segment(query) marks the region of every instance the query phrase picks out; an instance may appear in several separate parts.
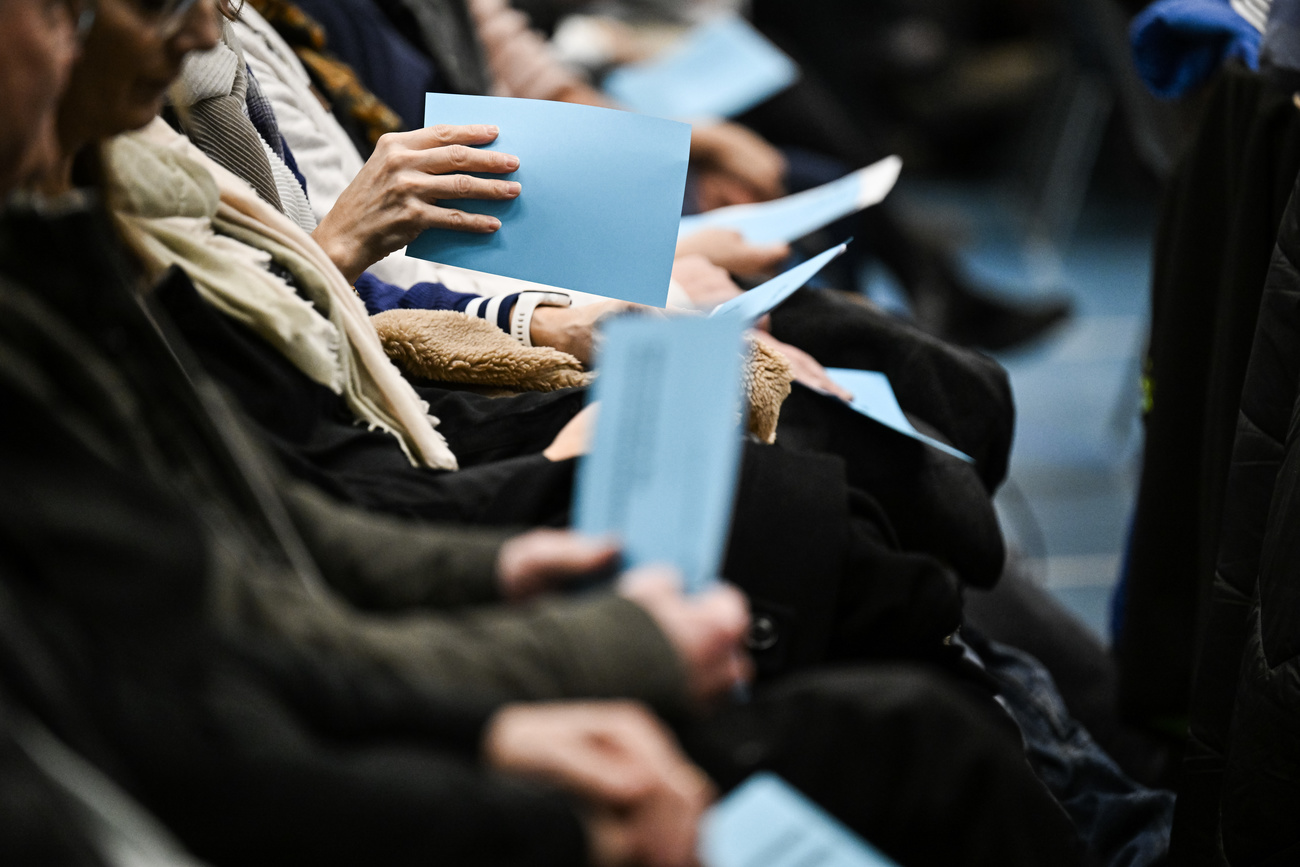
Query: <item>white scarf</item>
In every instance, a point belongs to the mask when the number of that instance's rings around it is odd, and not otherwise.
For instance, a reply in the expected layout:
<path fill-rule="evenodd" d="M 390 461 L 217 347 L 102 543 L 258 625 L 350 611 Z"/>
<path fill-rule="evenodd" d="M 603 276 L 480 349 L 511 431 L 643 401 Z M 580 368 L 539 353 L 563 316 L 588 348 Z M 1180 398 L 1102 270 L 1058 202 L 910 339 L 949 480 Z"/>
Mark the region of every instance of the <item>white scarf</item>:
<path fill-rule="evenodd" d="M 366 424 L 393 434 L 413 464 L 442 469 L 457 469 L 457 460 L 435 427 L 438 421 L 385 354 L 362 303 L 321 248 L 291 220 L 261 199 L 249 185 L 215 163 L 158 118 L 148 128 L 112 140 L 106 149 L 114 209 L 150 269 L 158 273 L 175 264 L 185 269 L 205 299 L 267 339 L 309 377 L 343 395 L 353 413 Z M 290 270 L 301 288 L 328 318 L 265 267 L 273 258 Z"/>

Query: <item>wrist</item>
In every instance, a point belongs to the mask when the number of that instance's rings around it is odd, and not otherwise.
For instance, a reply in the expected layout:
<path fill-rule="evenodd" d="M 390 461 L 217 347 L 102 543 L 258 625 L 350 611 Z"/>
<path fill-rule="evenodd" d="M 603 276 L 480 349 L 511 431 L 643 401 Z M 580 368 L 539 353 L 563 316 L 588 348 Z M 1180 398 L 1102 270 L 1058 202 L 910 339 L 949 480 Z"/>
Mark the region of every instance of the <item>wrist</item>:
<path fill-rule="evenodd" d="M 525 346 L 555 346 L 558 335 L 555 324 L 564 317 L 558 311 L 571 305 L 572 299 L 567 294 L 556 292 L 526 291 L 520 294 L 510 315 L 511 336 Z"/>
<path fill-rule="evenodd" d="M 330 231 L 327 222 L 323 222 L 311 233 L 313 238 L 349 284 L 354 283 L 365 270 L 366 266 L 363 262 L 363 256 L 357 245 L 337 236 Z"/>

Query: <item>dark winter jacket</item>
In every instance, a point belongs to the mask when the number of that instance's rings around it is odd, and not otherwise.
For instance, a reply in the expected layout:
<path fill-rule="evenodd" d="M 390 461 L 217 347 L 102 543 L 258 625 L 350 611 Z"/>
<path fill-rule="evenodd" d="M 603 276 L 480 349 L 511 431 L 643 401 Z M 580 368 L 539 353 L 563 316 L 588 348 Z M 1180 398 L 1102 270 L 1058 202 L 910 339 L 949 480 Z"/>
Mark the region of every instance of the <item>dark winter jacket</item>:
<path fill-rule="evenodd" d="M 1216 575 L 1208 598 L 1193 697 L 1190 742 L 1175 823 L 1172 863 L 1203 865 L 1279 865 L 1300 863 L 1300 684 L 1300 420 L 1300 199 L 1294 193 L 1283 219 L 1264 291 L 1243 394 L 1226 493 Z"/>

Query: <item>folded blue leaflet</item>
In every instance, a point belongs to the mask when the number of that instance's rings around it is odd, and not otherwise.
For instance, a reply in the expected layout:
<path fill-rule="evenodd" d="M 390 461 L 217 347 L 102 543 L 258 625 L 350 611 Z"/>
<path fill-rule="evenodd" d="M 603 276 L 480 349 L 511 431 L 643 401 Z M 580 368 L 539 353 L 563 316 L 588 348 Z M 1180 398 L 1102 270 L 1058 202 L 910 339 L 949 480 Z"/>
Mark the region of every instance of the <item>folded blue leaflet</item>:
<path fill-rule="evenodd" d="M 655 116 L 688 119 L 731 117 L 741 113 L 789 87 L 798 79 L 798 66 L 742 18 L 725 16 L 699 26 L 688 32 L 679 43 L 648 62 L 621 67 L 608 75 L 603 84 L 605 91 L 620 103 L 635 111 Z"/>
<path fill-rule="evenodd" d="M 426 124 L 493 124 L 500 128 L 500 137 L 486 148 L 519 156 L 520 168 L 510 175 L 483 175 L 518 181 L 523 189 L 514 201 L 453 200 L 446 204 L 463 210 L 497 216 L 503 225 L 495 234 L 473 234 L 442 230 L 427 230 L 408 246 L 408 255 L 451 265 L 661 307 L 666 303 L 689 158 L 690 127 L 686 124 L 622 111 L 548 101 L 429 93 L 426 97 Z"/>
<path fill-rule="evenodd" d="M 737 231 L 753 244 L 786 243 L 799 239 L 840 219 L 879 203 L 887 196 L 897 182 L 902 166 L 901 158 L 892 156 L 821 186 L 764 203 L 724 207 L 701 214 L 682 217 L 678 231 L 680 239 L 706 228 L 725 228 Z"/>
<path fill-rule="evenodd" d="M 782 274 L 714 308 L 709 317 L 733 317 L 741 320 L 748 325 L 772 310 L 805 285 L 831 261 L 845 252 L 850 241 L 825 251 L 817 256 L 788 270 Z"/>
<path fill-rule="evenodd" d="M 655 563 L 675 566 L 682 574 L 688 592 L 697 592 L 717 579 L 729 530 L 742 440 L 742 367 L 745 357 L 741 320 L 729 318 L 678 317 L 672 318 L 624 317 L 607 325 L 598 355 L 599 373 L 590 398 L 600 404 L 592 450 L 579 464 L 575 496 L 575 528 L 585 534 L 614 536 L 620 540 L 627 569 Z"/>
<path fill-rule="evenodd" d="M 700 855 L 702 862 L 709 867 L 897 867 L 896 863 L 881 853 L 776 775 L 764 772 L 751 777 L 711 809 L 704 818 L 701 830 Z"/>
<path fill-rule="evenodd" d="M 853 399 L 850 404 L 855 410 L 896 431 L 973 464 L 973 458 L 951 446 L 916 430 L 907 418 L 900 406 L 887 376 L 880 372 L 838 368 L 826 368 L 826 372 L 831 379 L 853 395 Z"/>

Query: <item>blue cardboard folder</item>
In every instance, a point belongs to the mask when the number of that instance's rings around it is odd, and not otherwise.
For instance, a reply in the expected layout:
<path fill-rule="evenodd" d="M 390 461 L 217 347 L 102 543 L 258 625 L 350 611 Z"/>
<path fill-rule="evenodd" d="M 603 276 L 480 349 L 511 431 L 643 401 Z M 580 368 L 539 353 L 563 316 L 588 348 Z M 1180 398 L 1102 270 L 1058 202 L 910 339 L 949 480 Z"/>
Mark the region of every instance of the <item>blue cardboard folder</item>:
<path fill-rule="evenodd" d="M 574 505 L 576 529 L 586 534 L 615 536 L 622 543 L 625 568 L 664 563 L 680 570 L 688 593 L 705 588 L 717 578 L 729 530 L 742 441 L 743 320 L 735 317 L 677 318 L 624 317 L 606 327 L 592 399 L 600 404 L 592 450 L 579 464 Z"/>
<path fill-rule="evenodd" d="M 495 234 L 481 235 L 442 230 L 428 230 L 408 246 L 408 255 L 456 266 L 661 307 L 666 301 L 676 242 L 690 148 L 690 125 L 622 111 L 547 101 L 428 93 L 426 97 L 426 124 L 494 124 L 501 130 L 498 139 L 486 148 L 517 155 L 520 168 L 508 175 L 486 175 L 520 182 L 520 197 L 510 201 L 448 200 L 446 206 L 496 216 L 503 224 Z"/>
<path fill-rule="evenodd" d="M 659 116 L 686 119 L 729 117 L 739 114 L 787 88 L 797 80 L 799 72 L 796 64 L 742 18 L 725 16 L 696 27 L 660 56 L 644 63 L 621 67 L 605 78 L 604 89 L 614 98 L 635 111 Z"/>

